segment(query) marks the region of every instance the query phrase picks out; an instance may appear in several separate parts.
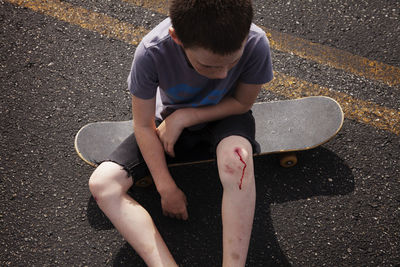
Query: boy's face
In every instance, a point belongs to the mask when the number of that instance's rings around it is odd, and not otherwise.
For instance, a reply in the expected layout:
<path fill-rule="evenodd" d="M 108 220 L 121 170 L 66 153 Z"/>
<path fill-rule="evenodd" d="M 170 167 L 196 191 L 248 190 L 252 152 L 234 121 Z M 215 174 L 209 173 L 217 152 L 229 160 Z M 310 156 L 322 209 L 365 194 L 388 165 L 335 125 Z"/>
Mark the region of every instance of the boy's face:
<path fill-rule="evenodd" d="M 187 57 L 194 69 L 200 74 L 210 79 L 223 79 L 227 77 L 228 71 L 234 67 L 239 61 L 243 53 L 244 45 L 242 45 L 242 48 L 235 52 L 231 54 L 227 55 L 222 55 L 216 54 L 208 50 L 199 47 L 184 49 Z"/>
<path fill-rule="evenodd" d="M 182 47 L 190 63 L 197 72 L 202 75 L 210 79 L 223 79 L 227 77 L 228 71 L 234 67 L 239 61 L 243 53 L 244 48 L 247 38 L 244 40 L 240 49 L 228 55 L 222 55 L 216 54 L 206 49 L 199 47 L 185 48 L 182 43 L 179 39 L 173 27 L 170 27 L 169 32 L 170 35 L 174 41 L 176 43 Z"/>

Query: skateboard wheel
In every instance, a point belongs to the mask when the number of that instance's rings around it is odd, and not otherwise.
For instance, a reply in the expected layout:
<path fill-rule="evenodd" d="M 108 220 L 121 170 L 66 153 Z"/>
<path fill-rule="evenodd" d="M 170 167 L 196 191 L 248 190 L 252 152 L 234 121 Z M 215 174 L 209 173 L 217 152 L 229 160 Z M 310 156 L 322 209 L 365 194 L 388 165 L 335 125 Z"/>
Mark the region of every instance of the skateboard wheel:
<path fill-rule="evenodd" d="M 153 181 L 151 176 L 147 176 L 145 177 L 140 179 L 135 182 L 135 186 L 145 188 L 143 187 L 147 187 L 153 184 Z"/>
<path fill-rule="evenodd" d="M 296 165 L 298 160 L 297 161 L 297 157 L 295 153 L 286 153 L 280 156 L 280 165 L 283 167 L 287 168 L 292 167 Z"/>

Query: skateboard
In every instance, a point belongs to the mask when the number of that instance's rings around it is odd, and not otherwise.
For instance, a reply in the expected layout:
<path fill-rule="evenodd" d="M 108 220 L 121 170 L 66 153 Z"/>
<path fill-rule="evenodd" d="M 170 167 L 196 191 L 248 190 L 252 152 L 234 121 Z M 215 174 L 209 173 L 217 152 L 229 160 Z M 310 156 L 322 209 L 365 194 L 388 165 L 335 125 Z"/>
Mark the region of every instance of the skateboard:
<path fill-rule="evenodd" d="M 260 145 L 261 149 L 260 153 L 253 155 L 255 156 L 278 153 L 280 154 L 280 165 L 284 167 L 291 167 L 296 165 L 298 161 L 296 154 L 293 152 L 313 149 L 331 140 L 340 130 L 343 124 L 344 116 L 343 112 L 339 104 L 332 98 L 321 96 L 313 96 L 292 100 L 288 100 L 260 103 L 255 103 L 252 108 L 253 113 L 256 123 L 256 139 Z M 101 162 L 120 144 L 133 132 L 133 120 L 129 121 L 109 121 L 90 123 L 82 127 L 75 136 L 75 148 L 80 158 L 90 165 L 95 167 Z M 168 167 L 200 163 L 216 160 L 210 155 L 192 153 L 201 155 L 199 158 L 195 158 L 169 165 Z M 147 186 L 152 183 L 151 177 L 146 177 L 135 182 L 136 186 Z"/>

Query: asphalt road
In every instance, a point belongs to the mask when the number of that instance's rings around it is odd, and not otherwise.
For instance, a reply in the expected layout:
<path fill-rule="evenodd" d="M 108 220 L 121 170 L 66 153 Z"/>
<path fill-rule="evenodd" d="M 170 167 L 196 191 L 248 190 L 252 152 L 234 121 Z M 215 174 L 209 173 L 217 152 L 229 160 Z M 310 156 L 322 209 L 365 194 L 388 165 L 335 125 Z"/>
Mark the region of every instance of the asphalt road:
<path fill-rule="evenodd" d="M 143 262 L 117 232 L 97 207 L 87 187 L 88 179 L 93 169 L 78 158 L 73 147 L 75 133 L 86 123 L 105 120 L 123 120 L 131 118 L 130 97 L 125 85 L 136 46 L 119 39 L 110 37 L 23 5 L 19 2 L 0 0 L 0 7 L 0 127 L 0 225 L 0 266 L 144 266 Z M 276 71 L 350 96 L 360 101 L 373 102 L 390 110 L 393 130 L 372 124 L 383 116 L 362 120 L 367 112 L 361 106 L 359 119 L 347 115 L 343 128 L 336 138 L 319 148 L 299 154 L 300 162 L 295 168 L 285 169 L 278 166 L 275 155 L 255 159 L 257 186 L 256 215 L 247 266 L 398 266 L 400 261 L 400 137 L 396 127 L 400 119 L 400 86 L 379 81 L 300 57 L 296 53 L 273 49 L 273 63 Z M 266 28 L 399 68 L 400 64 L 400 4 L 397 0 L 379 1 L 312 0 L 264 1 L 255 0 L 255 22 Z M 189 167 L 173 168 L 172 173 L 188 198 L 190 220 L 184 223 L 162 216 L 158 195 L 153 187 L 145 189 L 133 188 L 131 192 L 150 212 L 177 261 L 183 266 L 219 266 L 221 261 L 221 224 L 220 211 L 221 191 L 216 168 L 212 163 Z M 166 14 L 132 4 L 136 1 L 70 0 L 65 2 L 149 29 L 164 18 Z M 286 98 L 267 89 L 259 95 L 259 102 Z M 399 81 L 400 75 L 392 78 Z"/>

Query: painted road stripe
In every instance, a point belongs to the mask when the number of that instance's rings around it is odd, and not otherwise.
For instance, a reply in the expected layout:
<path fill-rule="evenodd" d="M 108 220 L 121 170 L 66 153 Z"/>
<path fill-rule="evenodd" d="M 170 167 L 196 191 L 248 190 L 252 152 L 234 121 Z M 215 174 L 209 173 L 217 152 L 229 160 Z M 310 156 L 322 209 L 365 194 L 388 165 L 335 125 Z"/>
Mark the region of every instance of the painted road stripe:
<path fill-rule="evenodd" d="M 383 82 L 390 86 L 400 86 L 400 68 L 362 57 L 342 50 L 311 42 L 301 38 L 296 37 L 286 34 L 270 30 L 264 28 L 270 41 L 272 48 L 284 52 L 296 55 L 296 56 L 338 69 L 364 77 L 368 79 Z"/>
<path fill-rule="evenodd" d="M 168 15 L 169 11 L 168 10 L 168 0 L 121 0 L 124 2 L 145 8 L 146 9 L 154 11 L 161 14 Z"/>
<path fill-rule="evenodd" d="M 63 21 L 80 26 L 82 28 L 97 32 L 108 37 L 118 39 L 136 46 L 148 31 L 142 27 L 137 27 L 131 24 L 123 22 L 101 13 L 93 12 L 84 8 L 75 6 L 66 2 L 62 2 L 58 0 L 6 0 L 6 1 L 16 5 L 28 8 L 34 11 L 39 12 L 57 19 Z"/>
<path fill-rule="evenodd" d="M 345 114 L 346 118 L 358 121 L 393 133 L 400 136 L 400 111 L 381 106 L 375 103 L 354 98 L 344 93 L 334 91 L 328 88 L 289 76 L 278 72 L 274 72 L 274 79 L 269 83 L 264 85 L 263 88 L 279 95 L 292 99 L 308 96 L 327 96 L 333 98 L 340 104 Z"/>
<path fill-rule="evenodd" d="M 341 105 L 346 114 L 346 117 L 364 123 L 369 124 L 381 129 L 400 135 L 400 112 L 395 110 L 384 107 L 371 102 L 358 100 L 346 94 L 333 91 L 330 89 L 313 84 L 275 71 L 275 80 L 263 87 L 266 89 L 289 98 L 296 98 L 308 95 L 324 95 L 329 96 L 337 100 Z M 77 7 L 67 3 L 56 0 L 5 0 L 11 3 L 21 6 L 29 8 L 33 10 L 79 26 L 86 29 L 100 33 L 109 37 L 118 39 L 131 44 L 137 45 L 140 39 L 148 30 L 125 23 L 100 13 L 90 11 L 81 7 Z"/>
<path fill-rule="evenodd" d="M 311 42 L 301 38 L 271 30 L 264 27 L 261 27 L 266 33 L 270 41 L 271 48 L 276 50 L 295 55 L 299 57 L 325 65 L 361 76 L 371 80 L 379 81 L 385 83 L 390 86 L 400 86 L 400 68 L 352 54 L 348 52 L 338 49 L 316 43 Z M 166 15 L 168 14 L 168 0 L 122 0 L 125 2 L 146 8 L 147 9 Z"/>

